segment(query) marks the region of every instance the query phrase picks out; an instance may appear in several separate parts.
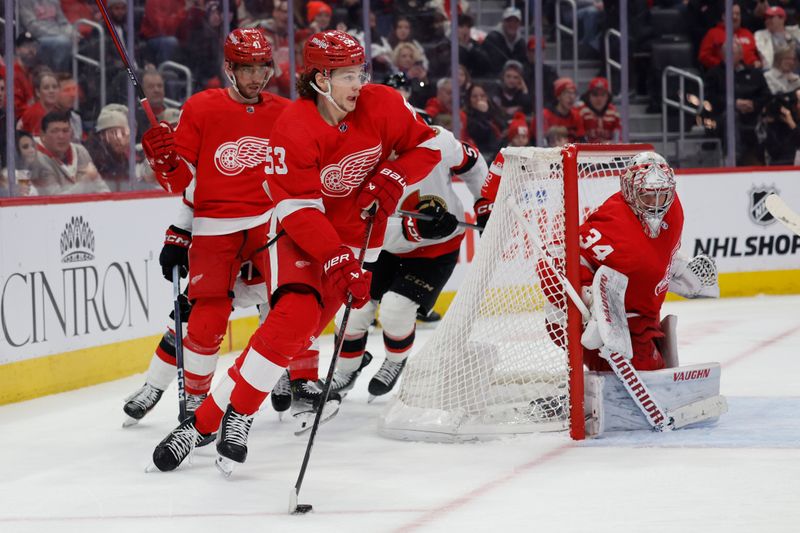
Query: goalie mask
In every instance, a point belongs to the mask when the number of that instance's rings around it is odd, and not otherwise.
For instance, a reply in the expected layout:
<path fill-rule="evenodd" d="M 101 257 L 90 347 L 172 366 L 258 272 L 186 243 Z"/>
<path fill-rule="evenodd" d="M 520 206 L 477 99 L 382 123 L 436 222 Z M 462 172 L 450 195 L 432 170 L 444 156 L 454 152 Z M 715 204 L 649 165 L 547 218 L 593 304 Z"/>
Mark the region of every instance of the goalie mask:
<path fill-rule="evenodd" d="M 324 92 L 313 80 L 309 82 L 314 91 L 327 99 L 339 112 L 345 112 L 334 100 L 331 94 L 333 85 L 358 85 L 362 86 L 370 82 L 370 76 L 365 63 L 366 59 L 364 49 L 358 41 L 347 33 L 336 30 L 330 30 L 317 33 L 307 40 L 303 52 L 304 65 L 307 73 L 318 71 L 328 80 L 328 88 Z M 360 71 L 356 74 L 351 72 L 338 76 L 335 71 L 345 67 L 360 67 Z"/>
<path fill-rule="evenodd" d="M 251 28 L 249 29 L 235 29 L 227 36 L 224 46 L 225 74 L 235 91 L 248 103 L 255 103 L 258 98 L 258 94 L 254 97 L 247 97 L 243 94 L 233 70 L 238 68 L 250 70 L 252 76 L 264 77 L 260 82 L 259 94 L 264 89 L 273 73 L 273 62 L 271 45 L 260 29 Z"/>
<path fill-rule="evenodd" d="M 621 186 L 622 194 L 626 202 L 641 221 L 646 234 L 652 239 L 659 235 L 663 219 L 674 201 L 676 184 L 673 171 L 661 156 L 653 152 L 643 152 L 632 158 L 621 178 Z"/>

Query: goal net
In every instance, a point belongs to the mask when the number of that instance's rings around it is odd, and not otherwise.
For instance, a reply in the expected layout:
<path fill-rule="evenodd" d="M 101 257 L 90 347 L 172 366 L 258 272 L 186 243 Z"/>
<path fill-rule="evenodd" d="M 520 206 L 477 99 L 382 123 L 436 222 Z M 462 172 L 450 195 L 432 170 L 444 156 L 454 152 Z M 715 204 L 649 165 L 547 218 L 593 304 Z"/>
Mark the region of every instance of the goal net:
<path fill-rule="evenodd" d="M 553 269 L 558 269 L 578 288 L 578 226 L 590 212 L 618 190 L 620 175 L 630 157 L 653 148 L 647 145 L 575 145 L 564 148 L 509 148 L 504 150 L 505 164 L 495 205 L 471 266 L 443 320 L 426 344 L 409 359 L 399 390 L 379 420 L 379 432 L 385 436 L 409 440 L 454 441 L 496 438 L 507 434 L 570 430 L 573 438 L 582 439 L 584 434 L 582 349 L 580 345 L 581 316 L 570 302 Z M 539 237 L 531 239 L 508 203 L 517 205 Z M 552 259 L 548 264 L 542 259 L 546 252 Z M 537 240 L 545 247 L 544 251 L 535 244 Z"/>

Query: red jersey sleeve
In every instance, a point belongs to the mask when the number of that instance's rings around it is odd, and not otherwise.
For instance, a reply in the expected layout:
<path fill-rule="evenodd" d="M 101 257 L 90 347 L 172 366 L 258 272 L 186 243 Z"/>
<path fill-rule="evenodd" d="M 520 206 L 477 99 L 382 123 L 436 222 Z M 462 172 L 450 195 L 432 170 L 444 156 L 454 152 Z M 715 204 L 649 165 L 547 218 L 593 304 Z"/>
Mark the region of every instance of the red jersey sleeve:
<path fill-rule="evenodd" d="M 191 98 L 183 105 L 175 133 L 176 149 L 180 156 L 184 158 L 187 162 L 196 167 L 199 157 L 202 135 L 202 129 L 195 111 L 195 105 L 196 99 Z"/>
<path fill-rule="evenodd" d="M 385 137 L 398 157 L 390 164 L 405 177 L 407 184 L 415 183 L 425 178 L 441 160 L 441 153 L 434 147 L 434 143 L 426 143 L 435 137 L 435 132 L 432 128 L 417 120 L 416 114 L 413 109 L 396 90 L 383 86 L 374 86 L 375 96 L 379 99 L 385 125 Z"/>

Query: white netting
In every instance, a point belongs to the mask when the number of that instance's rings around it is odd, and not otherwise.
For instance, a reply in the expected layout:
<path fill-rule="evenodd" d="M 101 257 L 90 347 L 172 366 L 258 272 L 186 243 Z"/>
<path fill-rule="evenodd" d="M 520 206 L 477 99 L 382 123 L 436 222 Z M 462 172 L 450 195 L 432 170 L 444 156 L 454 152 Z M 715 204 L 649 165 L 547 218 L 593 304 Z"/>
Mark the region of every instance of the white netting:
<path fill-rule="evenodd" d="M 506 150 L 502 180 L 494 209 L 471 266 L 440 326 L 423 348 L 410 359 L 399 390 L 379 422 L 379 433 L 393 438 L 440 441 L 486 439 L 508 434 L 563 430 L 569 427 L 569 379 L 563 290 L 550 269 L 541 260 L 542 252 L 535 247 L 504 200 L 510 196 L 533 224 L 558 269 L 564 272 L 564 171 L 561 149 L 524 148 Z M 619 174 L 629 156 L 609 152 L 578 154 L 580 219 L 619 189 Z"/>

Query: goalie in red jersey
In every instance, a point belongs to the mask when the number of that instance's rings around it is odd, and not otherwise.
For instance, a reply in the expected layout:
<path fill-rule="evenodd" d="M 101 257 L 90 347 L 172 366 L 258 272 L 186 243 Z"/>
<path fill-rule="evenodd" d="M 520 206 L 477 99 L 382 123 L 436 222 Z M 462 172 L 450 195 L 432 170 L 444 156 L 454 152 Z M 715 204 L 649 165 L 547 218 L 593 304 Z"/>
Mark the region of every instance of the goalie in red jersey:
<path fill-rule="evenodd" d="M 366 255 L 367 262 L 376 258 L 382 243 L 387 217 L 394 212 L 407 183 L 413 183 L 427 176 L 442 156 L 431 144 L 434 131 L 419 121 L 399 93 L 388 87 L 367 84 L 364 49 L 350 35 L 339 31 L 325 31 L 311 36 L 303 50 L 305 70 L 297 82 L 301 98 L 289 105 L 275 124 L 266 156 L 264 189 L 276 207 L 268 221 L 268 236 L 284 233 L 268 251 L 268 263 L 265 270 L 271 310 L 229 372 L 235 383 L 223 418 L 209 397 L 194 414 L 166 437 L 153 452 L 154 464 L 161 470 L 173 470 L 190 454 L 196 443 L 219 428 L 217 465 L 229 476 L 235 464 L 246 461 L 247 441 L 253 416 L 292 359 L 301 357 L 350 294 L 356 308 L 369 302 L 370 273 L 364 271 L 356 258 L 366 235 L 366 213 L 374 213 L 373 228 Z M 291 387 L 301 388 L 315 382 L 300 380 Z M 313 379 L 317 379 L 315 361 L 313 365 Z"/>
<path fill-rule="evenodd" d="M 703 255 L 687 260 L 678 253 L 684 219 L 682 208 L 676 192 L 676 184 L 673 171 L 661 156 L 652 152 L 643 152 L 632 158 L 620 176 L 621 191 L 614 194 L 596 209 L 579 228 L 581 294 L 588 308 L 594 274 L 600 266 L 605 265 L 627 276 L 628 286 L 623 297 L 633 349 L 632 365 L 639 370 L 657 370 L 665 367 L 665 357 L 669 356 L 668 366 L 677 366 L 674 332 L 669 321 L 660 322 L 660 311 L 668 291 L 690 298 L 718 296 L 717 274 L 713 260 Z M 563 321 L 557 318 L 565 319 L 566 297 L 556 278 L 544 261 L 539 261 L 537 271 L 549 307 L 547 328 L 554 342 L 562 346 L 566 334 Z M 598 349 L 603 344 L 593 318 L 585 324 L 582 340 L 584 347 L 584 362 L 590 370 L 609 370 L 608 364 L 599 355 Z M 476 213 L 489 215 L 496 197 L 501 179 L 503 162 L 500 154 L 492 167 L 481 192 L 482 197 L 476 204 Z"/>

